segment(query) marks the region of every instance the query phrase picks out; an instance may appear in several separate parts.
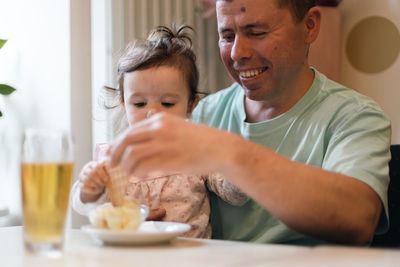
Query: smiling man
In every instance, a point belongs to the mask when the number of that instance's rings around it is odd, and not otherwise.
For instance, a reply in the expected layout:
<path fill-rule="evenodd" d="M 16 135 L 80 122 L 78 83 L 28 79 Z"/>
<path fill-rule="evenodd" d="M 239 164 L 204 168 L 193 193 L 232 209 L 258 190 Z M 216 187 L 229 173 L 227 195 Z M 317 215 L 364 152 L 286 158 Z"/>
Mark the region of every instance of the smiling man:
<path fill-rule="evenodd" d="M 245 241 L 302 244 L 316 244 L 328 242 L 363 245 L 368 244 L 375 233 L 387 230 L 387 210 L 388 162 L 390 158 L 390 123 L 378 105 L 369 98 L 330 80 L 309 65 L 307 58 L 311 43 L 318 37 L 321 13 L 311 0 L 218 0 L 216 6 L 221 57 L 227 70 L 236 82 L 231 87 L 202 99 L 191 117 L 196 123 L 186 121 L 160 113 L 127 130 L 113 145 L 111 150 L 112 164 L 120 164 L 130 173 L 142 175 L 151 170 L 196 173 L 220 172 L 251 198 L 242 207 L 232 206 L 215 196 L 211 196 L 211 217 L 214 238 Z"/>

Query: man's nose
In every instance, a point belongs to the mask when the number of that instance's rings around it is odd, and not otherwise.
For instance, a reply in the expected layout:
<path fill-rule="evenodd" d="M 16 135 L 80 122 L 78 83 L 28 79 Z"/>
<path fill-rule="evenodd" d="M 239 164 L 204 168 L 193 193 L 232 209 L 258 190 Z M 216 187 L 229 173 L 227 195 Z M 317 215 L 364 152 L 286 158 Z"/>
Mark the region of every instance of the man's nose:
<path fill-rule="evenodd" d="M 250 58 L 251 54 L 251 50 L 247 40 L 246 39 L 246 38 L 240 36 L 236 36 L 231 51 L 231 56 L 232 60 L 240 62 L 241 60 Z"/>

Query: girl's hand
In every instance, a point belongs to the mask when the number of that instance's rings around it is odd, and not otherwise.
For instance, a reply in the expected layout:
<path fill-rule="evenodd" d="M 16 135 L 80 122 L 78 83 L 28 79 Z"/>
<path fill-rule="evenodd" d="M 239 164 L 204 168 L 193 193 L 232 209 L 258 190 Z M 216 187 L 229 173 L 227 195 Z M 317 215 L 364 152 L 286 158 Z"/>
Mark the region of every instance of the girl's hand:
<path fill-rule="evenodd" d="M 96 201 L 104 191 L 105 185 L 109 178 L 107 171 L 105 169 L 104 162 L 98 163 L 100 162 L 91 161 L 84 166 L 81 171 L 79 175 L 80 188 L 81 192 L 80 196 L 82 203 L 92 202 Z"/>

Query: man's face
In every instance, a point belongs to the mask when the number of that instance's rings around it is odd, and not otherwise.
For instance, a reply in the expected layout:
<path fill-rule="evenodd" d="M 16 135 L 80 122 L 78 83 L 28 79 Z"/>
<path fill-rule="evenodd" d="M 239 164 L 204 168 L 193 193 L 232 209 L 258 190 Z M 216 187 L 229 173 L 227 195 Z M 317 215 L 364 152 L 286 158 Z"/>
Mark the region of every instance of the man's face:
<path fill-rule="evenodd" d="M 300 72 L 307 64 L 307 58 L 306 27 L 304 22 L 296 24 L 292 18 L 290 11 L 286 8 L 278 8 L 273 0 L 241 0 L 225 1 L 217 1 L 217 14 L 220 54 L 225 65 L 231 76 L 244 88 L 247 98 L 257 101 L 268 101 L 281 98 L 290 93 L 296 85 L 300 76 Z"/>

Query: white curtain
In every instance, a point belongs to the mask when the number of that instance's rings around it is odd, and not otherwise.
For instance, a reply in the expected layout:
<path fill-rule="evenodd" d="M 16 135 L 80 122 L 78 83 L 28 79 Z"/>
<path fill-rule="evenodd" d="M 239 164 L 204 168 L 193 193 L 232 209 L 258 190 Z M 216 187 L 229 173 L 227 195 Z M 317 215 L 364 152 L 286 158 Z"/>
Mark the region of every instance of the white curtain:
<path fill-rule="evenodd" d="M 198 63 L 200 70 L 200 90 L 210 92 L 214 92 L 228 85 L 230 81 L 224 69 L 219 56 L 217 27 L 215 16 L 205 20 L 202 15 L 200 1 L 196 0 L 115 0 L 112 3 L 112 26 L 111 30 L 112 42 L 112 51 L 113 65 L 115 68 L 121 50 L 131 41 L 137 38 L 144 39 L 152 28 L 161 25 L 171 26 L 172 22 L 177 25 L 186 24 L 192 26 L 195 30 L 195 39 L 194 43 L 196 52 L 198 56 Z M 114 74 L 116 73 L 114 67 Z"/>

